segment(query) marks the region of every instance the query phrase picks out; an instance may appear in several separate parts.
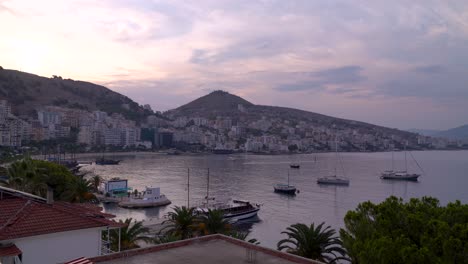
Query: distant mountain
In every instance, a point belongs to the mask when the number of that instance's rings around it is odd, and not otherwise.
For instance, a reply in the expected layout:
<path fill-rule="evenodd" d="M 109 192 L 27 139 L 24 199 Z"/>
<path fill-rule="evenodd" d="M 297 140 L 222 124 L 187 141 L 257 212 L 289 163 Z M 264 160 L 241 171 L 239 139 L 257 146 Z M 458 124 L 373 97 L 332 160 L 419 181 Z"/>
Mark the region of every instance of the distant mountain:
<path fill-rule="evenodd" d="M 396 129 L 379 126 L 357 121 L 343 119 L 306 111 L 291 108 L 272 106 L 268 106 L 256 105 L 240 97 L 224 91 L 214 91 L 187 104 L 167 112 L 166 114 L 172 118 L 183 117 L 202 117 L 213 120 L 219 116 L 224 117 L 230 117 L 234 122 L 241 120 L 244 122 L 260 120 L 264 117 L 270 119 L 281 119 L 287 121 L 294 127 L 302 121 L 306 123 L 329 128 L 344 129 L 352 129 L 361 134 L 386 135 L 389 137 L 392 135 L 414 140 L 416 139 L 416 134 L 409 132 Z"/>
<path fill-rule="evenodd" d="M 468 140 L 468 124 L 462 126 L 444 131 L 442 131 L 432 136 L 438 137 L 442 137 L 457 140 Z"/>
<path fill-rule="evenodd" d="M 203 116 L 210 114 L 228 114 L 232 112 L 238 110 L 238 105 L 242 105 L 246 107 L 251 107 L 255 105 L 242 98 L 238 96 L 230 94 L 226 92 L 222 91 L 214 91 L 214 92 L 199 98 L 189 103 L 179 107 L 174 111 L 181 115 L 192 115 L 197 114 Z"/>
<path fill-rule="evenodd" d="M 414 133 L 416 133 L 425 136 L 433 136 L 443 131 L 439 130 L 435 130 L 425 129 L 408 129 L 407 131 Z"/>
<path fill-rule="evenodd" d="M 98 110 L 104 111 L 110 113 L 119 113 L 131 120 L 140 121 L 151 113 L 129 98 L 102 86 L 87 82 L 64 79 L 58 76 L 48 78 L 13 70 L 9 70 L 0 68 L 0 99 L 7 99 L 13 107 L 13 110 L 16 115 L 31 116 L 36 116 L 36 110 L 46 106 L 59 106 L 87 110 L 91 111 Z"/>

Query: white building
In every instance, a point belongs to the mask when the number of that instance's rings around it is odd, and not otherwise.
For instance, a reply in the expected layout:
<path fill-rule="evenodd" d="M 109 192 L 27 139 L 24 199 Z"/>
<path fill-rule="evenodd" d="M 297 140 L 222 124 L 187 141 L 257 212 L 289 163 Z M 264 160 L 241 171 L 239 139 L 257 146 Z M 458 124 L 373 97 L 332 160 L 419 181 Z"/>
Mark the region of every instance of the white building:
<path fill-rule="evenodd" d="M 137 129 L 135 128 L 124 128 L 122 132 L 122 134 L 123 132 L 124 146 L 134 146 L 136 145 L 137 137 Z"/>
<path fill-rule="evenodd" d="M 110 129 L 106 129 L 104 135 L 104 144 L 106 145 L 121 146 L 122 144 L 122 130 L 119 128 L 108 128 Z"/>
<path fill-rule="evenodd" d="M 78 134 L 77 141 L 80 144 L 84 144 L 91 145 L 92 143 L 92 139 L 93 131 L 91 127 L 89 126 L 81 126 Z"/>
<path fill-rule="evenodd" d="M 0 211 L 2 215 L 0 219 L 0 264 L 39 264 L 62 263 L 82 257 L 95 257 L 110 253 L 108 241 L 103 241 L 102 233 L 107 232 L 111 229 L 123 227 L 122 223 L 117 223 L 109 219 L 111 215 L 101 213 L 97 207 L 86 205 L 61 202 L 54 202 L 52 198 L 46 199 L 0 186 Z M 51 193 L 48 197 L 54 197 Z"/>
<path fill-rule="evenodd" d="M 56 112 L 41 110 L 39 110 L 38 113 L 38 120 L 40 121 L 41 125 L 46 126 L 58 124 L 62 123 L 61 122 L 61 117 L 60 113 Z"/>

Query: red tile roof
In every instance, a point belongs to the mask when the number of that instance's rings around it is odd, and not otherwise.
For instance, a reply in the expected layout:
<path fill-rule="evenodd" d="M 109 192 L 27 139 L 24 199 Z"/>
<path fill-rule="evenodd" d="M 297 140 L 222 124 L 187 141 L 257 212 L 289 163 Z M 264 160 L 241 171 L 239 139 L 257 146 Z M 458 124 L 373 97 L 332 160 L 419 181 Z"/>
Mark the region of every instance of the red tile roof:
<path fill-rule="evenodd" d="M 95 263 L 86 258 L 82 257 L 65 263 L 63 264 L 92 264 Z"/>
<path fill-rule="evenodd" d="M 9 244 L 11 245 L 3 246 L 0 245 L 0 257 L 14 256 L 18 256 L 18 255 L 22 254 L 22 251 L 13 244 Z"/>
<path fill-rule="evenodd" d="M 95 207 L 84 206 L 80 204 L 74 204 L 62 202 L 56 202 L 52 204 L 48 204 L 44 202 L 32 200 L 27 197 L 10 197 L 0 199 L 0 241 L 10 239 L 60 232 L 76 230 L 99 227 L 122 227 L 123 225 L 109 219 L 112 215 L 102 213 Z"/>

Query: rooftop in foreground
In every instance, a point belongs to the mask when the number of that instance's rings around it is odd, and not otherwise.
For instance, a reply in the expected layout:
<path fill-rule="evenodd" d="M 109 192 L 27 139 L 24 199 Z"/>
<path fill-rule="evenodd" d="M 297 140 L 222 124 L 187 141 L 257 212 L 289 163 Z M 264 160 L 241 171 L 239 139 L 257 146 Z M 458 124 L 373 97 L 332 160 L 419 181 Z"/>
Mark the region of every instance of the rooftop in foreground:
<path fill-rule="evenodd" d="M 269 264 L 283 263 L 287 264 L 291 263 L 318 264 L 319 262 L 307 259 L 286 253 L 258 246 L 222 235 L 212 235 L 203 237 L 191 239 L 139 249 L 127 251 L 110 255 L 93 258 L 94 263 L 107 264 L 143 264 L 156 263 L 160 264 L 179 263 L 201 263 L 205 264 L 218 263 L 228 264 L 235 263 L 246 263 Z"/>

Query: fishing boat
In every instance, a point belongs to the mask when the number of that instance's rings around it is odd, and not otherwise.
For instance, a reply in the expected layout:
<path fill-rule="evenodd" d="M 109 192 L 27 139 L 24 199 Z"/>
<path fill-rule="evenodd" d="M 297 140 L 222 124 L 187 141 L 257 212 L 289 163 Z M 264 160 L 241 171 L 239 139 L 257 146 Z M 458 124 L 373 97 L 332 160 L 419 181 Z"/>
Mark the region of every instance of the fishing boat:
<path fill-rule="evenodd" d="M 120 160 L 106 159 L 103 157 L 100 158 L 95 160 L 96 165 L 118 165 L 120 162 Z"/>
<path fill-rule="evenodd" d="M 278 184 L 274 185 L 274 191 L 279 193 L 290 194 L 294 195 L 296 192 L 296 187 L 292 185 L 289 184 L 289 169 L 288 171 L 287 184 Z"/>
<path fill-rule="evenodd" d="M 290 168 L 299 169 L 300 168 L 300 164 L 295 163 L 291 163 L 293 164 L 290 164 Z"/>
<path fill-rule="evenodd" d="M 164 206 L 172 203 L 165 195 L 160 193 L 160 187 L 146 187 L 146 188 L 142 195 L 134 195 L 130 196 L 128 200 L 124 200 L 118 203 L 119 206 L 125 208 L 144 208 Z"/>
<path fill-rule="evenodd" d="M 337 174 L 337 165 L 338 161 L 339 161 L 344 173 L 344 169 L 339 156 L 338 151 L 337 143 L 335 140 L 335 157 L 336 161 L 335 163 L 334 174 L 330 176 L 321 177 L 317 179 L 317 183 L 319 184 L 326 185 L 333 185 L 348 186 L 350 182 L 351 181 L 347 178 L 343 177 L 338 177 Z"/>
<path fill-rule="evenodd" d="M 215 197 L 209 197 L 209 179 L 210 175 L 208 168 L 207 179 L 207 193 L 205 197 L 204 202 L 201 206 L 196 207 L 195 212 L 197 214 L 208 214 L 209 210 L 219 210 L 223 212 L 223 218 L 228 220 L 232 222 L 235 222 L 250 218 L 255 217 L 260 209 L 261 205 L 252 203 L 248 201 L 240 200 L 231 200 L 227 202 L 209 202 L 211 201 L 215 201 Z"/>
<path fill-rule="evenodd" d="M 407 157 L 406 144 L 405 145 L 404 151 L 405 155 L 405 170 L 397 171 L 394 170 L 394 152 L 392 148 L 392 170 L 387 170 L 381 173 L 381 179 L 392 180 L 416 181 L 417 181 L 421 174 L 413 173 L 408 173 L 408 168 Z M 412 157 L 420 169 L 422 170 L 422 169 L 414 158 L 410 152 L 411 156 Z"/>

